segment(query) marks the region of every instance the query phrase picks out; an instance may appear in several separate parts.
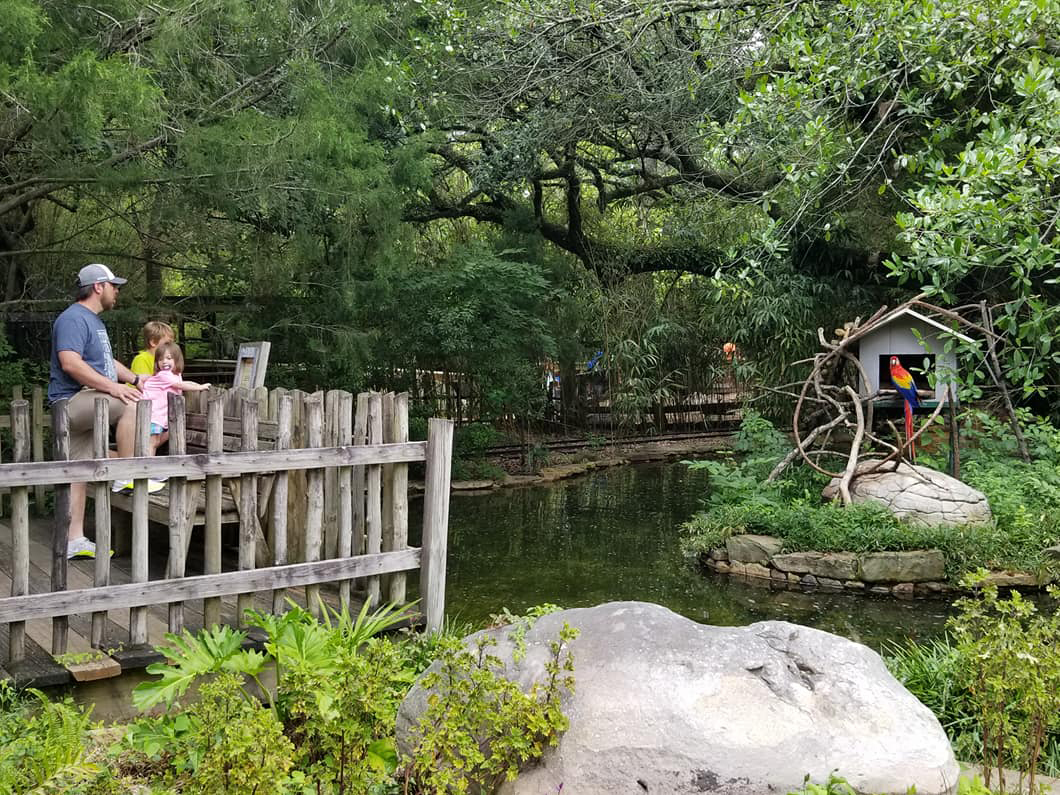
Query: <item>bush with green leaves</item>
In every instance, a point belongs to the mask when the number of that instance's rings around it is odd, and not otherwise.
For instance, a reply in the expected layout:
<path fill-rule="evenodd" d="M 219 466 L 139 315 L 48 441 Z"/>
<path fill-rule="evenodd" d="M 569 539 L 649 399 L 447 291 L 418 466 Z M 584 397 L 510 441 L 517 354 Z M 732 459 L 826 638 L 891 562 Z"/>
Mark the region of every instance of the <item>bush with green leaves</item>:
<path fill-rule="evenodd" d="M 140 709 L 164 708 L 163 714 L 138 719 L 124 735 L 121 765 L 148 772 L 153 782 L 204 795 L 219 793 L 264 795 L 268 793 L 385 795 L 396 791 L 398 762 L 394 735 L 398 707 L 415 680 L 436 658 L 454 676 L 475 666 L 473 695 L 459 688 L 438 701 L 421 748 L 402 764 L 407 792 L 438 792 L 439 778 L 425 759 L 455 759 L 472 731 L 485 729 L 491 751 L 466 772 L 476 780 L 514 774 L 522 763 L 535 757 L 567 726 L 559 705 L 560 693 L 571 686 L 572 661 L 566 648 L 574 632 L 566 628 L 555 643 L 547 681 L 526 694 L 500 676 L 492 657 L 477 656 L 472 667 L 469 653 L 454 633 L 423 636 L 406 632 L 394 639 L 378 635 L 406 618 L 409 608 L 384 607 L 370 614 L 366 605 L 355 619 L 345 612 L 325 612 L 322 622 L 295 605 L 281 616 L 247 612 L 248 623 L 265 631 L 264 651 L 244 648 L 246 633 L 226 627 L 168 637 L 159 649 L 168 659 L 147 669 L 158 678 L 137 686 L 133 701 Z M 523 618 L 505 614 L 522 638 L 533 619 L 558 608 L 544 605 Z M 270 666 L 275 672 L 275 687 L 266 687 L 264 674 Z M 495 709 L 485 718 L 487 701 Z M 184 704 L 196 690 L 197 700 Z"/>
<path fill-rule="evenodd" d="M 959 758 L 981 760 L 989 786 L 992 776 L 1004 767 L 1019 769 L 1029 776 L 1039 773 L 1060 776 L 1060 611 L 1041 611 L 1014 590 L 1003 600 L 994 586 L 984 586 L 973 595 L 956 602 L 960 612 L 949 621 L 950 636 L 923 644 L 909 643 L 886 650 L 885 658 L 892 673 L 939 718 Z M 975 586 L 982 572 L 967 579 L 968 586 Z"/>
<path fill-rule="evenodd" d="M 109 771 L 91 757 L 87 731 L 93 726 L 89 711 L 74 704 L 69 698 L 53 701 L 36 689 L 19 693 L 6 681 L 0 680 L 0 795 L 69 793 L 73 795 L 107 795 L 115 791 Z"/>
<path fill-rule="evenodd" d="M 481 633 L 470 648 L 462 645 L 444 649 L 438 667 L 423 678 L 422 687 L 433 690 L 413 734 L 413 748 L 404 768 L 405 783 L 419 792 L 438 793 L 493 792 L 502 781 L 514 779 L 526 763 L 540 757 L 547 746 L 556 744 L 569 723 L 561 708 L 561 695 L 574 689 L 574 662 L 568 646 L 577 637 L 578 631 L 565 624 L 551 644 L 545 680 L 533 684 L 527 692 L 504 676 L 504 663 L 489 650 L 497 641 L 490 633 Z M 513 632 L 524 633 L 534 617 L 516 624 Z M 518 657 L 520 645 L 517 638 L 515 651 Z"/>
<path fill-rule="evenodd" d="M 397 609 L 389 605 L 369 614 L 367 603 L 355 620 L 346 612 L 335 612 L 322 623 L 296 605 L 280 616 L 248 612 L 249 623 L 267 632 L 264 652 L 242 647 L 247 633 L 224 626 L 180 636 L 170 635 L 159 649 L 168 661 L 147 667 L 160 678 L 140 684 L 133 693 L 134 705 L 145 710 L 162 704 L 167 710 L 163 717 L 145 718 L 132 726 L 125 741 L 128 747 L 168 766 L 169 779 L 186 774 L 198 781 L 207 765 L 215 780 L 231 782 L 230 760 L 270 742 L 277 755 L 254 764 L 272 769 L 273 778 L 296 791 L 327 791 L 339 794 L 381 791 L 396 764 L 392 735 L 397 706 L 416 674 L 404 666 L 392 643 L 374 637 L 407 618 L 410 607 Z M 222 709 L 225 693 L 232 716 L 227 735 L 217 736 L 218 727 L 200 716 L 203 702 L 214 711 Z M 208 688 L 223 680 L 225 689 L 207 690 L 213 695 L 184 710 L 179 702 L 193 684 Z M 275 667 L 276 689 L 266 687 L 261 676 L 268 665 Z M 253 785 L 246 788 L 215 791 L 254 792 Z M 219 746 L 227 756 L 210 756 Z M 283 741 L 271 741 L 278 730 Z"/>

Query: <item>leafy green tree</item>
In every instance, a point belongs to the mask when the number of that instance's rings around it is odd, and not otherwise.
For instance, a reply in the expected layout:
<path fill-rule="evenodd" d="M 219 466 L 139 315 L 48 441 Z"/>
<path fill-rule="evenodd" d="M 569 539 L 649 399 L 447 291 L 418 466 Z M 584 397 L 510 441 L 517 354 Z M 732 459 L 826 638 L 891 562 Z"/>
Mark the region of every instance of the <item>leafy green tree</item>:
<path fill-rule="evenodd" d="M 1016 0 L 890 3 L 874 0 L 828 3 L 608 0 L 588 4 L 527 0 L 497 6 L 468 0 L 435 0 L 436 41 L 420 84 L 431 87 L 423 102 L 429 149 L 437 164 L 435 190 L 406 213 L 412 220 L 464 217 L 509 228 L 531 229 L 609 281 L 630 273 L 674 270 L 708 275 L 720 299 L 738 292 L 744 333 L 785 303 L 845 304 L 853 287 L 921 289 L 953 304 L 982 300 L 1001 305 L 999 323 L 1010 335 L 1009 376 L 1030 387 L 1058 371 L 1053 341 L 1055 286 L 1056 65 L 1060 16 L 1056 2 Z M 770 335 L 773 343 L 795 339 L 788 352 L 813 343 L 812 329 Z"/>
<path fill-rule="evenodd" d="M 448 258 L 432 264 L 417 264 L 391 272 L 377 283 L 378 292 L 368 296 L 372 307 L 366 307 L 364 316 L 375 338 L 375 360 L 381 368 L 402 368 L 405 379 L 411 378 L 412 369 L 449 371 L 465 376 L 477 385 L 484 398 L 484 407 L 493 419 L 513 414 L 521 418 L 539 415 L 544 401 L 544 384 L 541 363 L 555 352 L 555 341 L 547 321 L 551 304 L 559 299 L 543 266 L 522 260 L 520 251 L 494 251 L 480 244 L 455 249 Z"/>

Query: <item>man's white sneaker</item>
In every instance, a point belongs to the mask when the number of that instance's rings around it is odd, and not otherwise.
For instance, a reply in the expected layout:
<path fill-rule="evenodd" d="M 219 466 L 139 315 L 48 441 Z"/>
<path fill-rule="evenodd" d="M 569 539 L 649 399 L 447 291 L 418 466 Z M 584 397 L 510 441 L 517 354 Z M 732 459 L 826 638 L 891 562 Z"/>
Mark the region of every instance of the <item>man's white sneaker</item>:
<path fill-rule="evenodd" d="M 133 487 L 132 481 L 122 481 L 114 480 L 112 486 L 112 492 L 117 493 L 127 490 L 131 490 Z"/>
<path fill-rule="evenodd" d="M 96 554 L 96 547 L 94 543 L 83 536 L 82 536 L 68 542 L 67 549 L 67 559 L 94 559 Z"/>

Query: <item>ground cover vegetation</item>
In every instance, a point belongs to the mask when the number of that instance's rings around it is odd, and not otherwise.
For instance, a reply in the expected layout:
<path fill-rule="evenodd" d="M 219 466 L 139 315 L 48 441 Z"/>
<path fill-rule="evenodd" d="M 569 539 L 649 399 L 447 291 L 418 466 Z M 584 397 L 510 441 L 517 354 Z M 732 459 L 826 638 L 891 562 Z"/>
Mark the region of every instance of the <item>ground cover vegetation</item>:
<path fill-rule="evenodd" d="M 1005 336 L 1002 354 L 1006 376 L 1041 408 L 1054 407 L 1058 378 L 1055 192 L 1060 11 L 1055 0 L 712 2 L 609 0 L 591 3 L 464 0 L 326 0 L 320 3 L 179 0 L 159 7 L 119 0 L 85 6 L 27 0 L 1 0 L 7 33 L 0 49 L 0 272 L 5 312 L 54 311 L 79 263 L 103 259 L 133 278 L 110 322 L 132 328 L 145 317 L 184 311 L 215 340 L 271 339 L 275 377 L 291 386 L 406 386 L 414 368 L 468 373 L 486 397 L 485 419 L 541 417 L 540 365 L 549 358 L 568 376 L 599 350 L 624 424 L 639 425 L 653 401 L 703 382 L 724 365 L 719 345 L 735 341 L 746 372 L 774 382 L 784 365 L 811 352 L 817 326 L 831 328 L 871 307 L 922 291 L 944 305 L 988 301 Z M 39 362 L 47 337 L 8 323 L 20 352 Z"/>
<path fill-rule="evenodd" d="M 998 791 L 1019 791 L 1026 783 L 1034 792 L 1036 774 L 1060 775 L 1060 610 L 1039 610 L 1016 591 L 1001 599 L 995 587 L 986 585 L 974 596 L 958 600 L 959 613 L 950 620 L 948 636 L 928 643 L 896 644 L 885 651 L 885 658 L 894 675 L 940 719 L 959 759 L 980 761 L 986 786 L 993 784 Z M 1004 768 L 1022 771 L 1019 782 L 1004 781 Z"/>
<path fill-rule="evenodd" d="M 1025 412 L 1021 414 L 1034 458 L 1029 464 L 1014 457 L 1015 443 L 1008 425 L 974 408 L 963 413 L 961 479 L 987 496 L 994 517 L 991 526 L 978 528 L 919 527 L 900 521 L 883 508 L 863 503 L 846 507 L 820 499 L 827 480 L 804 465 L 791 466 L 774 482 L 766 479 L 790 448 L 790 441 L 761 416 L 751 412 L 737 435 L 733 457 L 690 463 L 691 467 L 708 470 L 711 484 L 704 508 L 684 526 L 683 548 L 693 557 L 723 545 L 728 536 L 747 533 L 772 535 L 783 540 L 785 551 L 863 551 L 939 549 L 945 554 L 948 580 L 956 584 L 965 573 L 981 568 L 1037 572 L 1049 565 L 1042 551 L 1060 540 L 1060 435 L 1054 426 Z M 948 454 L 941 430 L 918 462 L 945 472 Z"/>
<path fill-rule="evenodd" d="M 568 725 L 559 699 L 574 687 L 574 661 L 568 646 L 578 633 L 566 625 L 552 642 L 546 680 L 524 691 L 503 676 L 503 663 L 490 651 L 496 640 L 484 634 L 467 647 L 455 631 L 429 636 L 404 633 L 396 637 L 379 635 L 408 615 L 389 607 L 355 617 L 335 614 L 321 622 L 295 606 L 281 616 L 248 613 L 249 622 L 268 636 L 263 651 L 244 648 L 246 633 L 227 627 L 169 637 L 159 649 L 168 659 L 147 669 L 159 678 L 138 685 L 132 700 L 146 715 L 128 726 L 96 730 L 88 712 L 68 701 L 52 701 L 38 692 L 20 693 L 0 682 L 0 793 L 73 793 L 103 795 L 131 792 L 251 795 L 490 792 L 555 742 Z M 395 737 L 396 710 L 413 683 L 433 663 L 423 684 L 439 687 L 412 733 L 409 749 L 399 754 Z M 545 606 L 520 617 L 504 613 L 495 624 L 512 623 L 516 645 L 539 615 L 559 608 Z"/>

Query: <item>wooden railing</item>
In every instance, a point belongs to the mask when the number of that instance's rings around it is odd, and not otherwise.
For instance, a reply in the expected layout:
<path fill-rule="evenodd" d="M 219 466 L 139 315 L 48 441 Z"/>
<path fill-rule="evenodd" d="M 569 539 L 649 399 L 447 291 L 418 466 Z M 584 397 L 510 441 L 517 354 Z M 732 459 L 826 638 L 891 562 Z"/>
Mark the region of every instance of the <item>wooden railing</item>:
<path fill-rule="evenodd" d="M 405 572 L 419 568 L 421 608 L 428 630 L 438 629 L 443 621 L 449 493 L 453 426 L 450 420 L 430 419 L 426 442 L 408 442 L 407 396 L 375 393 L 356 396 L 341 392 L 296 395 L 279 389 L 270 394 L 212 390 L 203 416 L 186 412 L 184 397 L 170 397 L 170 455 L 144 456 L 149 444 L 150 407 L 146 401 L 136 405 L 136 455 L 131 458 L 107 458 L 107 401 L 96 399 L 95 459 L 69 460 L 68 412 L 65 400 L 52 406 L 55 461 L 31 461 L 30 408 L 24 399 L 11 403 L 14 462 L 0 464 L 0 487 L 11 489 L 12 594 L 0 600 L 0 626 L 10 626 L 9 663 L 16 664 L 25 657 L 25 622 L 43 618 L 52 620 L 51 654 L 67 651 L 68 615 L 92 614 L 92 646 L 102 647 L 108 609 L 129 608 L 129 643 L 135 646 L 161 639 L 148 637 L 147 608 L 168 603 L 168 631 L 179 632 L 184 625 L 183 600 L 203 599 L 204 625 L 220 622 L 220 597 L 236 595 L 240 617 L 256 592 L 272 590 L 272 611 L 284 610 L 284 589 L 304 586 L 308 610 L 317 611 L 320 585 L 336 582 L 340 606 L 349 607 L 353 581 L 364 580 L 363 597 L 369 602 L 405 602 Z M 95 502 L 96 557 L 92 587 L 67 590 L 66 548 L 72 483 L 85 483 Z M 29 490 L 51 485 L 55 488 L 55 516 L 52 535 L 50 592 L 29 593 L 30 547 Z M 109 548 L 112 541 L 111 482 L 132 479 L 131 583 L 111 585 Z M 148 479 L 168 478 L 168 562 L 164 579 L 148 580 Z M 408 548 L 408 463 L 426 462 L 422 547 Z M 239 503 L 238 570 L 222 572 L 221 502 L 225 484 Z M 204 573 L 185 577 L 185 566 L 199 489 L 205 479 Z M 225 451 L 226 408 L 238 407 L 241 450 Z M 205 452 L 188 452 L 188 425 L 205 428 Z M 259 450 L 259 414 L 265 411 L 275 425 L 268 434 L 271 449 Z M 289 534 L 289 516 L 302 516 L 304 537 L 295 545 Z M 324 534 L 329 512 L 333 515 L 334 545 L 328 550 Z M 268 555 L 261 566 L 261 549 L 268 529 Z M 304 436 L 306 447 L 296 447 L 291 440 Z M 389 575 L 384 594 L 381 576 Z M 268 478 L 268 491 L 257 489 Z"/>

